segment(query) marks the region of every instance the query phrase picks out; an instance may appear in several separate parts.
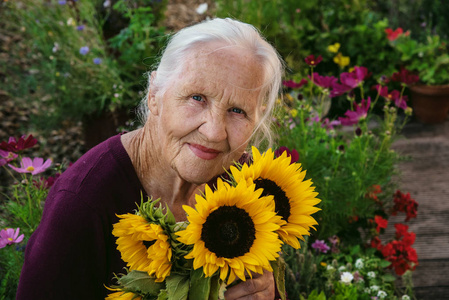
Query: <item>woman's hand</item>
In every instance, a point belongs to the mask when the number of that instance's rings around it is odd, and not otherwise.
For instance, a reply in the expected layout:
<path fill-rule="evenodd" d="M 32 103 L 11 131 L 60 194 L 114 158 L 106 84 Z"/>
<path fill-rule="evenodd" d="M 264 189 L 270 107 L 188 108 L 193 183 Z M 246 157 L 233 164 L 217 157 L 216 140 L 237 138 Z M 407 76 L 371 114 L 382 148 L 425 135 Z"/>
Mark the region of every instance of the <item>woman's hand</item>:
<path fill-rule="evenodd" d="M 265 269 L 263 274 L 253 274 L 253 278 L 240 283 L 228 289 L 225 293 L 225 300 L 232 300 L 236 299 L 243 300 L 258 300 L 262 299 L 273 300 L 275 296 L 275 287 L 273 274 Z"/>

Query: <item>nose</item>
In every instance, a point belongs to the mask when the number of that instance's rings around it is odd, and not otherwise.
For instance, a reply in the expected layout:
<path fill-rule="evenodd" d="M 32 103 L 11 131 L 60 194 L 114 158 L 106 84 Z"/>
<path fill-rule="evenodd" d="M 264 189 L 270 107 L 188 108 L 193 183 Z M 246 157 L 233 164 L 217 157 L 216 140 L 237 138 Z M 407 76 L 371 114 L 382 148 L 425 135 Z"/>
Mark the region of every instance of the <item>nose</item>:
<path fill-rule="evenodd" d="M 221 142 L 227 138 L 226 123 L 226 119 L 224 115 L 217 113 L 208 113 L 206 117 L 203 122 L 198 129 L 199 133 L 204 136 L 205 139 L 210 142 Z"/>

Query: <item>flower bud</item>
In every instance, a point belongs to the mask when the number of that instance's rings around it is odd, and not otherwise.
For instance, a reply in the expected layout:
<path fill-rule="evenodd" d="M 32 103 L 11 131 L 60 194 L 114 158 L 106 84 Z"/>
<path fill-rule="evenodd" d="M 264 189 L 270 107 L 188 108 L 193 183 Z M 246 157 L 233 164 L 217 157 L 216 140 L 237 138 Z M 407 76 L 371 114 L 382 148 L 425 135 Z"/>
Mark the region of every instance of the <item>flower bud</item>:
<path fill-rule="evenodd" d="M 413 109 L 411 107 L 407 107 L 404 112 L 406 112 L 404 113 L 408 116 L 411 116 L 413 112 Z"/>

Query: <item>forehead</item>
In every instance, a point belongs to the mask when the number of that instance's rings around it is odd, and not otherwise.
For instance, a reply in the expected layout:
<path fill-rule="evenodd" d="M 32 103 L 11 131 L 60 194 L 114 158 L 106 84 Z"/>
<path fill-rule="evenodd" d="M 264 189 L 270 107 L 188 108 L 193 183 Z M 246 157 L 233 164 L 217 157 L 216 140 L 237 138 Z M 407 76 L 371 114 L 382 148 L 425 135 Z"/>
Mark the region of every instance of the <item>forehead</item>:
<path fill-rule="evenodd" d="M 264 74 L 262 65 L 253 52 L 248 49 L 241 46 L 233 45 L 227 45 L 214 43 L 196 45 L 194 49 L 187 55 L 180 76 L 186 82 L 202 84 L 226 85 L 245 90 L 260 90 L 263 84 L 263 80 Z"/>

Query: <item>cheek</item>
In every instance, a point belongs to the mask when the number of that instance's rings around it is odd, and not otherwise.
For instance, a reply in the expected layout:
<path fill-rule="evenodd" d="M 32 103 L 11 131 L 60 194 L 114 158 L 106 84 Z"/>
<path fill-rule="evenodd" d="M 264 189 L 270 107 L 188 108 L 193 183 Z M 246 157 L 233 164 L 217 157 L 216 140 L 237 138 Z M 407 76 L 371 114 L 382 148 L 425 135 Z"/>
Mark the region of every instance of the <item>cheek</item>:
<path fill-rule="evenodd" d="M 231 145 L 231 146 L 234 150 L 239 149 L 243 151 L 246 147 L 246 146 L 250 139 L 254 129 L 254 124 L 247 122 L 235 122 L 230 126 L 232 126 L 230 131 L 228 134 L 229 141 Z"/>

